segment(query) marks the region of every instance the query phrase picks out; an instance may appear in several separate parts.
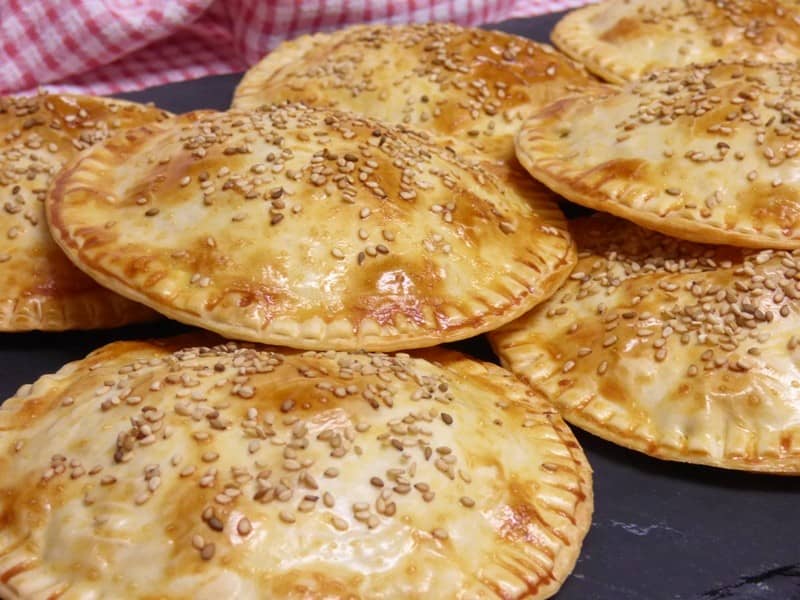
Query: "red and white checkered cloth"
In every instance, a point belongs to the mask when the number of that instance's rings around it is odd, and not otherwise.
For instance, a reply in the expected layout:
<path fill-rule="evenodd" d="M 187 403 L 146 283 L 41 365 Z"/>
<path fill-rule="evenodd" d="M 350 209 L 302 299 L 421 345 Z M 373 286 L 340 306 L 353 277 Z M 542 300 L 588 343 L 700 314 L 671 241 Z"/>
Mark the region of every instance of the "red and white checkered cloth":
<path fill-rule="evenodd" d="M 169 0 L 0 0 L 0 93 L 29 92 L 40 86 L 52 90 L 99 94 L 134 90 L 177 81 L 244 70 L 281 42 L 304 33 L 336 29 L 353 23 L 447 21 L 468 25 L 496 22 L 509 18 L 554 12 L 587 3 L 589 0 Z"/>

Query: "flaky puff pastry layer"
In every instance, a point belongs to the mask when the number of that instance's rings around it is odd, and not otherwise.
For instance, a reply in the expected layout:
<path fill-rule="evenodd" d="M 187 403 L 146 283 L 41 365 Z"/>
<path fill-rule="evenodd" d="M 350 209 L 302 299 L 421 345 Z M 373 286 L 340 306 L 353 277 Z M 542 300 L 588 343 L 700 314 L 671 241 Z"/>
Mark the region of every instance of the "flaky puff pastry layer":
<path fill-rule="evenodd" d="M 505 160 L 514 158 L 513 137 L 525 117 L 552 101 L 585 88 L 603 88 L 583 68 L 548 46 L 502 32 L 468 28 L 442 23 L 399 25 L 359 25 L 331 33 L 308 35 L 283 43 L 247 72 L 235 93 L 233 107 L 250 109 L 287 100 L 351 111 L 391 122 L 400 122 L 462 139 L 494 158 Z"/>
<path fill-rule="evenodd" d="M 48 231 L 44 211 L 44 200 L 51 181 L 64 164 L 85 149 L 126 128 L 164 120 L 169 115 L 161 110 L 129 102 L 85 96 L 39 94 L 34 97 L 0 97 L 0 258 L 0 331 L 56 330 L 110 327 L 156 318 L 153 312 L 99 286 L 71 263 L 53 241 Z"/>
<path fill-rule="evenodd" d="M 571 223 L 581 258 L 567 283 L 549 301 L 489 337 L 503 364 L 553 400 L 568 421 L 612 442 L 661 458 L 745 470 L 792 474 L 800 474 L 800 251 L 754 250 L 694 244 L 662 236 L 605 214 Z"/>
<path fill-rule="evenodd" d="M 620 93 L 600 100 L 593 96 L 558 101 L 527 121 L 517 137 L 517 152 L 521 163 L 532 175 L 571 201 L 619 216 L 656 231 L 695 242 L 766 248 L 800 248 L 800 185 L 797 174 L 800 163 L 800 123 L 796 113 L 800 108 L 800 68 L 795 64 L 717 63 L 658 72 L 639 82 L 628 84 Z"/>
<path fill-rule="evenodd" d="M 770 62 L 793 61 L 800 58 L 800 13 L 796 2 L 777 0 L 607 0 L 571 12 L 557 23 L 551 35 L 553 43 L 566 54 L 581 62 L 592 72 L 610 82 L 620 83 L 637 79 L 649 72 L 665 68 L 713 62 L 720 59 Z"/>
<path fill-rule="evenodd" d="M 299 352 L 216 341 L 208 336 L 186 336 L 169 340 L 113 343 L 23 388 L 0 408 L 0 580 L 11 598 L 239 598 L 541 598 L 554 594 L 571 570 L 590 522 L 592 507 L 591 470 L 577 442 L 553 407 L 501 368 L 437 348 L 414 355 Z"/>
<path fill-rule="evenodd" d="M 256 112 L 196 113 L 127 133 L 81 156 L 60 176 L 48 200 L 49 221 L 56 240 L 78 265 L 104 285 L 176 319 L 232 337 L 303 348 L 389 350 L 421 347 L 472 336 L 512 320 L 551 294 L 574 267 L 575 253 L 563 217 L 549 193 L 522 181 L 510 168 L 470 164 L 428 135 L 348 114 L 292 104 Z"/>

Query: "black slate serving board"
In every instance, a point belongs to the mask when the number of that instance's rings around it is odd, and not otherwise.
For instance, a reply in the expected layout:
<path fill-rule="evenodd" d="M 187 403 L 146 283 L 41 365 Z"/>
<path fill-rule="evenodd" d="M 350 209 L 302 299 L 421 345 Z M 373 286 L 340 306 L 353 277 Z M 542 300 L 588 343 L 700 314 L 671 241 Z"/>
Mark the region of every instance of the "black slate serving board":
<path fill-rule="evenodd" d="M 574 572 L 557 596 L 559 600 L 693 599 L 704 600 L 739 599 L 800 599 L 800 478 L 765 476 L 659 461 L 615 446 L 590 435 L 576 431 L 594 469 L 596 507 L 592 525 Z M 0 334 L 0 400 L 9 397 L 20 386 L 110 341 L 171 335 L 188 329 L 178 323 L 168 322 L 96 332 Z M 120 95 L 137 101 L 150 102 L 177 113 L 199 108 L 226 109 L 241 74 L 206 78 Z M 491 27 L 545 42 L 560 13 L 536 18 L 511 20 Z M 454 345 L 460 349 L 489 360 L 496 360 L 482 338 Z"/>

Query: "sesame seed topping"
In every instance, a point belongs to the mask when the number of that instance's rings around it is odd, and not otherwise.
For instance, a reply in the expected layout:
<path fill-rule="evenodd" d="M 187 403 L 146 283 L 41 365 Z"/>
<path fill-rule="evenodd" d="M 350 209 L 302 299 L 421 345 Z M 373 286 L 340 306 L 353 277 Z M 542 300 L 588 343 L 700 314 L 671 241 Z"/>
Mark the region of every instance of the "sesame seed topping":
<path fill-rule="evenodd" d="M 215 545 L 213 543 L 209 543 L 204 546 L 200 552 L 201 558 L 206 561 L 213 559 L 216 549 Z"/>
<path fill-rule="evenodd" d="M 246 536 L 250 534 L 252 530 L 252 525 L 247 518 L 243 518 L 238 521 L 237 527 L 237 531 L 242 537 Z"/>
<path fill-rule="evenodd" d="M 485 473 L 463 453 L 462 427 L 470 425 L 460 401 L 466 383 L 451 372 L 403 353 L 286 352 L 246 343 L 222 342 L 217 346 L 169 350 L 170 341 L 158 342 L 151 357 L 137 351 L 130 362 L 107 370 L 107 364 L 87 376 L 93 381 L 86 398 L 78 397 L 76 404 L 101 412 L 98 403 L 112 395 L 140 394 L 142 401 L 135 406 L 120 405 L 108 410 L 124 412 L 109 433 L 114 440 L 108 456 L 84 465 L 73 455 L 45 461 L 40 472 L 43 482 L 63 477 L 58 485 L 93 486 L 91 501 L 102 507 L 108 493 L 140 492 L 160 505 L 180 490 L 192 492 L 201 503 L 186 518 L 184 549 L 190 546 L 205 559 L 232 559 L 238 545 L 253 543 L 281 524 L 310 527 L 320 519 L 333 525 L 329 531 L 378 531 L 400 516 L 413 526 L 414 503 L 428 502 L 433 515 L 447 509 L 447 500 L 463 511 L 475 506 L 466 465 L 482 478 Z M 479 416 L 490 425 L 503 410 L 527 410 L 524 389 L 487 403 Z M 363 462 L 361 486 L 335 479 L 344 467 L 352 475 L 352 463 Z M 105 488 L 88 478 L 92 475 L 120 478 L 116 488 Z M 438 541 L 449 540 L 446 519 L 434 535 Z M 83 469 L 82 481 L 70 482 L 69 474 Z M 141 445 L 150 435 L 155 439 L 150 446 Z M 167 427 L 172 428 L 171 443 L 165 437 Z M 291 387 L 280 386 L 280 381 L 292 381 Z M 147 392 L 158 381 L 156 393 Z M 333 450 L 343 453 L 337 461 Z"/>
<path fill-rule="evenodd" d="M 280 520 L 288 524 L 296 523 L 296 519 L 293 513 L 283 510 L 279 512 L 279 516 Z"/>

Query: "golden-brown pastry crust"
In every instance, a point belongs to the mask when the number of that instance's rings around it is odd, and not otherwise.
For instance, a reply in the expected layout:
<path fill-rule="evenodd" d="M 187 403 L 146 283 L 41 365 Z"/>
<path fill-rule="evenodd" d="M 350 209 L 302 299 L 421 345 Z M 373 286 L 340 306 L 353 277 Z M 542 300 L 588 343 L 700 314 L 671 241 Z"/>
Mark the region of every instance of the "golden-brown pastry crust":
<path fill-rule="evenodd" d="M 659 458 L 747 470 L 800 475 L 800 292 L 796 283 L 800 267 L 800 251 L 754 250 L 695 244 L 669 238 L 603 214 L 570 223 L 579 249 L 579 262 L 566 284 L 549 301 L 489 336 L 503 364 L 553 400 L 568 421 L 613 442 Z"/>
<path fill-rule="evenodd" d="M 397 26 L 361 25 L 330 33 L 307 35 L 284 43 L 248 71 L 236 91 L 233 102 L 235 108 L 253 108 L 286 100 L 356 112 L 386 121 L 421 127 L 464 140 L 495 158 L 506 160 L 514 156 L 513 137 L 523 120 L 535 110 L 565 95 L 590 87 L 603 88 L 582 67 L 545 45 L 502 32 L 460 27 L 452 24 L 430 23 Z"/>
<path fill-rule="evenodd" d="M 581 62 L 592 72 L 610 82 L 621 83 L 637 79 L 652 71 L 666 68 L 713 62 L 720 59 L 770 62 L 793 61 L 800 58 L 800 13 L 795 2 L 770 0 L 607 0 L 570 12 L 554 28 L 551 37 L 554 44 L 568 55 Z"/>
<path fill-rule="evenodd" d="M 554 292 L 574 265 L 575 253 L 563 216 L 549 193 L 518 183 L 508 167 L 469 165 L 430 136 L 345 113 L 289 105 L 260 111 L 188 115 L 127 133 L 80 157 L 59 177 L 48 200 L 48 217 L 56 240 L 77 264 L 104 285 L 176 319 L 235 338 L 304 348 L 390 350 L 427 346 L 476 335 L 511 320 Z"/>
<path fill-rule="evenodd" d="M 716 63 L 708 66 L 665 70 L 625 87 L 621 93 L 599 100 L 591 96 L 560 100 L 526 122 L 517 138 L 518 159 L 532 175 L 571 201 L 631 220 L 644 227 L 687 240 L 749 247 L 800 248 L 800 186 L 797 179 L 800 122 L 793 111 L 800 107 L 797 91 L 800 75 L 797 64 Z"/>
<path fill-rule="evenodd" d="M 64 598 L 391 598 L 543 598 L 555 593 L 573 567 L 592 515 L 591 470 L 577 442 L 553 407 L 503 369 L 437 348 L 411 357 L 327 352 L 299 352 L 218 342 L 216 337 L 195 335 L 154 342 L 116 342 L 23 388 L 0 408 L 0 576 L 12 598 L 45 597 L 44 589 Z"/>
<path fill-rule="evenodd" d="M 155 318 L 153 311 L 102 288 L 73 265 L 53 241 L 47 229 L 43 204 L 48 185 L 63 164 L 83 150 L 125 127 L 137 126 L 167 118 L 163 111 L 128 102 L 83 96 L 41 94 L 30 98 L 0 97 L 0 205 L 0 331 L 55 330 L 111 327 Z"/>

